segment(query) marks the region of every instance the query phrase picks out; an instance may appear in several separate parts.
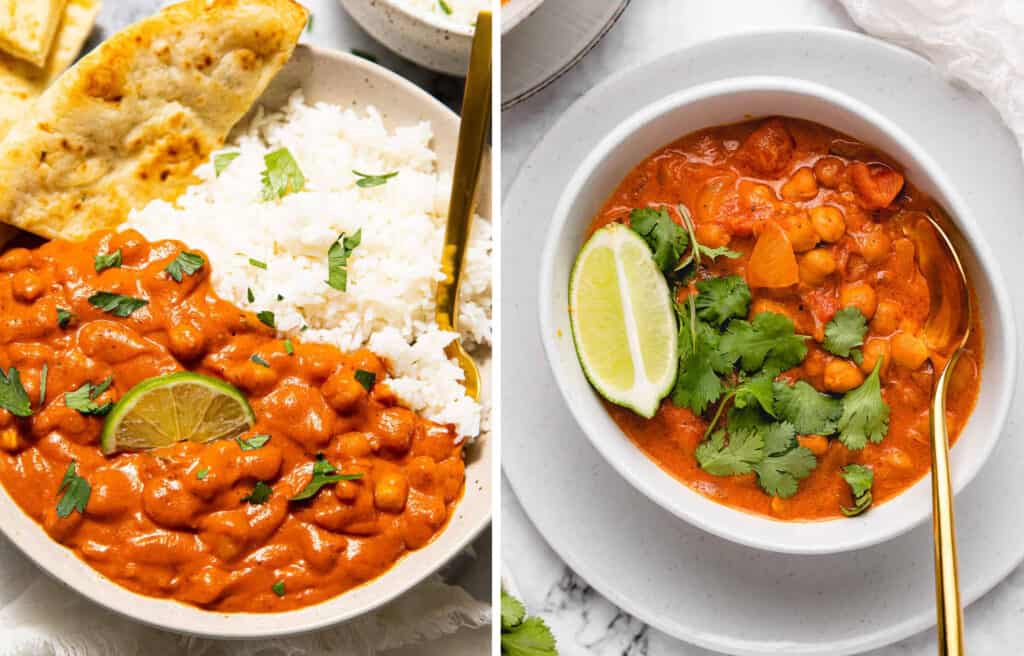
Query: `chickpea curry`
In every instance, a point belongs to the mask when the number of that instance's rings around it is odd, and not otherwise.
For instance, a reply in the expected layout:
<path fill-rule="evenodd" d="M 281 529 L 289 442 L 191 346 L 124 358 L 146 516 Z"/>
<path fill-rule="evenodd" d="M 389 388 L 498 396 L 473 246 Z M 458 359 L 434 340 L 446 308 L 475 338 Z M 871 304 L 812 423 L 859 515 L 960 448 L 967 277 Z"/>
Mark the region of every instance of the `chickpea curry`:
<path fill-rule="evenodd" d="M 0 256 L 0 406 L 0 480 L 15 502 L 56 540 L 101 573 L 132 591 L 225 612 L 277 612 L 319 603 L 383 574 L 406 552 L 423 547 L 444 528 L 464 489 L 462 444 L 452 427 L 433 423 L 400 406 L 385 381 L 385 363 L 367 349 L 346 353 L 332 346 L 276 338 L 271 317 L 242 310 L 216 297 L 210 283 L 210 264 L 173 240 L 150 243 L 133 231 L 96 233 L 82 242 L 51 241 L 35 249 L 15 248 Z M 99 440 L 114 403 L 144 380 L 187 370 L 233 385 L 251 404 L 252 424 L 234 438 L 178 442 L 148 450 L 105 454 Z"/>
<path fill-rule="evenodd" d="M 593 221 L 592 231 L 623 223 L 645 238 L 672 291 L 679 329 L 679 366 L 674 388 L 651 419 L 606 401 L 608 411 L 627 437 L 665 470 L 691 488 L 721 504 L 782 520 L 817 520 L 856 515 L 901 493 L 930 470 L 928 415 L 934 377 L 944 361 L 925 344 L 922 334 L 929 310 L 929 288 L 916 263 L 915 248 L 906 231 L 932 201 L 905 180 L 898 164 L 870 147 L 827 127 L 794 118 L 771 118 L 711 128 L 687 135 L 652 154 L 625 177 Z M 951 440 L 955 440 L 969 417 L 978 394 L 983 356 L 983 337 L 976 319 L 971 338 L 953 374 L 946 415 Z"/>

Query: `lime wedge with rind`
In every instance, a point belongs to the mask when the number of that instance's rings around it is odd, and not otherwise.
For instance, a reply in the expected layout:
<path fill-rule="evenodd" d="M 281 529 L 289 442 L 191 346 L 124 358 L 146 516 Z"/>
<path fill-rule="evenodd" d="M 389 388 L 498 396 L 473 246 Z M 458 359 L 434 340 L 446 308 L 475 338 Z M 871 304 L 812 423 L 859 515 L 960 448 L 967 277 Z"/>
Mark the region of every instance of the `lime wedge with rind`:
<path fill-rule="evenodd" d="M 125 451 L 139 451 L 162 447 L 186 440 L 203 443 L 218 439 L 229 439 L 242 435 L 255 424 L 256 418 L 246 398 L 237 388 L 221 380 L 192 372 L 178 372 L 148 379 L 137 384 L 124 395 L 107 416 L 101 438 L 101 449 L 106 454 Z"/>
<path fill-rule="evenodd" d="M 596 231 L 577 256 L 570 279 L 570 318 L 577 354 L 585 374 L 593 387 L 607 400 L 630 409 L 646 418 L 654 417 L 661 400 L 672 390 L 678 367 L 678 328 L 667 282 L 657 266 L 645 241 L 627 226 L 614 223 Z"/>

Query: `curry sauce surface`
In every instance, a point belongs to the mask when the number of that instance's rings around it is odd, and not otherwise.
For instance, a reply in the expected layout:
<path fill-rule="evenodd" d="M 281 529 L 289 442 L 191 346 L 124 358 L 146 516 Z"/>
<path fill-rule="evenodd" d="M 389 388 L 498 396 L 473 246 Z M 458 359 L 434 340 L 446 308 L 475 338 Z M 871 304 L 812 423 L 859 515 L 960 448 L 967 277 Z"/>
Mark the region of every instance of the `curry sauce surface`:
<path fill-rule="evenodd" d="M 256 316 L 216 297 L 210 285 L 210 262 L 178 284 L 163 269 L 186 247 L 174 241 L 148 242 L 135 231 L 96 234 L 81 243 L 52 241 L 35 250 L 16 248 L 0 256 L 0 366 L 17 368 L 32 404 L 33 416 L 22 420 L 0 409 L 0 481 L 20 507 L 58 541 L 107 577 L 140 594 L 174 599 L 216 611 L 268 612 L 289 610 L 323 601 L 383 574 L 406 552 L 422 547 L 443 529 L 462 493 L 465 472 L 460 443 L 451 427 L 434 424 L 399 406 L 393 391 L 379 381 L 369 392 L 353 376 L 357 370 L 372 372 L 382 382 L 387 372 L 383 362 L 367 350 L 345 353 L 330 345 L 295 342 L 293 355 Z M 247 395 L 258 421 L 246 435 L 269 434 L 272 438 L 261 448 L 244 451 L 236 440 L 178 444 L 146 452 L 103 455 L 98 445 L 104 418 L 85 415 L 64 405 L 63 394 L 113 375 L 113 384 L 96 402 L 114 401 L 148 377 L 189 369 L 230 382 Z M 71 460 L 92 488 L 85 512 L 57 517 L 58 486 Z M 310 501 L 288 501 L 309 483 L 316 454 L 323 454 L 342 474 L 362 473 L 361 479 L 327 485 Z M 148 299 L 149 304 L 123 319 L 99 310 L 86 301 L 97 290 Z M 123 266 L 95 272 L 94 255 L 122 250 Z M 265 504 L 244 502 L 259 480 L 274 488 Z M 58 306 L 77 316 L 64 329 L 57 324 Z M 43 364 L 48 370 L 45 402 L 38 402 Z M 285 584 L 283 597 L 271 589 L 278 580 Z M 270 366 L 253 361 L 255 354 Z"/>
<path fill-rule="evenodd" d="M 750 318 L 763 310 L 784 314 L 793 321 L 797 333 L 812 336 L 804 363 L 777 378 L 790 383 L 803 379 L 822 392 L 827 363 L 836 358 L 821 347 L 825 326 L 842 306 L 842 289 L 855 283 L 870 286 L 875 298 L 863 349 L 885 355 L 881 371 L 882 397 L 891 409 L 888 433 L 882 442 L 853 452 L 835 439 L 816 439 L 817 468 L 799 484 L 797 495 L 787 499 L 768 496 L 752 474 L 727 477 L 713 476 L 700 468 L 693 452 L 703 439 L 708 421 L 664 399 L 656 416 L 649 420 L 605 401 L 609 413 L 630 440 L 669 473 L 699 493 L 726 505 L 784 520 L 819 520 L 841 516 L 840 505 L 853 506 L 849 487 L 840 474 L 841 467 L 855 462 L 874 470 L 873 503 L 888 501 L 919 480 L 930 468 L 929 406 L 935 370 L 930 360 L 912 369 L 893 361 L 891 345 L 899 334 L 919 335 L 931 307 L 928 286 L 917 267 L 913 243 L 904 234 L 905 223 L 917 212 L 927 209 L 932 201 L 900 177 L 899 193 L 884 189 L 885 178 L 900 169 L 890 158 L 832 129 L 806 121 L 776 118 L 710 128 L 686 136 L 654 152 L 626 176 L 594 219 L 592 231 L 613 221 L 627 223 L 630 209 L 684 203 L 693 217 L 698 241 L 707 246 L 725 246 L 742 254 L 738 259 L 718 258 L 701 277 L 736 275 L 749 278 L 748 264 L 756 239 L 769 221 L 781 225 L 796 248 L 801 265 L 799 284 L 779 289 L 752 287 Z M 975 405 L 980 383 L 984 344 L 977 311 L 971 337 L 954 373 L 947 398 L 947 421 L 951 442 L 956 440 Z M 823 240 L 810 213 L 821 207 L 832 207 L 841 214 L 842 235 Z M 835 270 L 809 282 L 804 277 L 804 263 L 810 251 L 822 249 L 835 265 Z M 863 374 L 870 373 L 874 359 L 863 364 Z"/>

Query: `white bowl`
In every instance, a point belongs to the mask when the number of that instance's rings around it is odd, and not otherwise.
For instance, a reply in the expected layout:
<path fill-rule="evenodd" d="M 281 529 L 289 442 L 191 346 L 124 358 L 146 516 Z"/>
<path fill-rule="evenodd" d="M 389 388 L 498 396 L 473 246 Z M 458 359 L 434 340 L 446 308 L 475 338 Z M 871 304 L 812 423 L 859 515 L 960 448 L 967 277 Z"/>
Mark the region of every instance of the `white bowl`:
<path fill-rule="evenodd" d="M 688 133 L 711 126 L 742 121 L 752 117 L 778 115 L 812 120 L 850 135 L 889 154 L 905 167 L 907 179 L 949 210 L 964 238 L 960 248 L 979 301 L 985 337 L 983 373 L 977 406 L 951 453 L 953 488 L 959 492 L 970 482 L 992 451 L 1002 430 L 1012 394 L 1016 369 L 1015 323 L 1003 280 L 976 222 L 948 178 L 923 148 L 890 121 L 861 102 L 820 85 L 796 79 L 773 77 L 742 77 L 698 86 L 669 96 L 633 115 L 600 141 L 578 169 L 556 207 L 543 252 L 539 294 L 540 324 L 546 355 L 569 409 L 597 450 L 628 481 L 657 504 L 681 518 L 722 538 L 760 549 L 793 554 L 825 554 L 862 548 L 894 538 L 927 520 L 931 512 L 930 482 L 927 476 L 895 498 L 857 518 L 812 522 L 783 522 L 733 509 L 700 495 L 661 469 L 628 439 L 609 416 L 583 374 L 575 352 L 568 314 L 568 284 L 570 271 L 593 217 L 626 174 L 655 150 Z"/>
<path fill-rule="evenodd" d="M 44 570 L 92 600 L 129 618 L 173 631 L 217 638 L 251 638 L 272 637 L 304 632 L 328 626 L 368 612 L 397 597 L 433 573 L 462 550 L 487 526 L 490 516 L 492 482 L 492 442 L 486 435 L 467 451 L 465 496 L 457 505 L 449 525 L 429 545 L 406 556 L 382 576 L 344 594 L 310 607 L 279 613 L 222 613 L 208 611 L 174 601 L 138 595 L 113 583 L 52 539 L 14 503 L 4 488 L 0 485 L 0 530 Z M 302 88 L 309 103 L 321 101 L 358 109 L 373 105 L 381 112 L 387 127 L 426 120 L 432 122 L 440 168 L 453 169 L 459 118 L 441 103 L 411 83 L 381 67 L 356 56 L 301 45 L 258 102 L 270 109 L 279 108 L 295 89 Z M 490 168 L 484 165 L 479 210 L 486 217 L 490 212 Z M 483 379 L 489 381 L 489 366 L 484 362 Z"/>
<path fill-rule="evenodd" d="M 501 9 L 501 25 L 503 34 L 507 33 L 518 25 L 540 7 L 544 0 L 510 0 L 507 4 L 503 5 Z"/>
<path fill-rule="evenodd" d="M 474 27 L 446 19 L 442 16 L 419 11 L 406 5 L 402 0 L 339 0 L 341 4 L 362 28 L 387 47 L 402 56 L 428 69 L 456 76 L 463 77 L 467 74 Z"/>

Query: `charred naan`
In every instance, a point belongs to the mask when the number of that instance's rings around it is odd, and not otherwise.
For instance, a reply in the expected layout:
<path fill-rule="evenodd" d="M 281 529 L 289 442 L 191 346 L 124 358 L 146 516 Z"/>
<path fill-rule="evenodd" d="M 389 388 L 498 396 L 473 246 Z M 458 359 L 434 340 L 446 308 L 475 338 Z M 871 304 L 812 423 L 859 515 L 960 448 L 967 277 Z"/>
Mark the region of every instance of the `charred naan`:
<path fill-rule="evenodd" d="M 96 230 L 115 227 L 125 219 L 129 211 L 155 199 L 174 200 L 195 178 L 191 172 L 222 144 L 233 125 L 241 119 L 290 56 L 307 20 L 307 10 L 291 0 L 189 0 L 169 7 L 113 36 L 54 82 L 37 101 L 30 115 L 14 123 L 0 147 L 0 220 L 42 236 L 79 239 Z"/>
<path fill-rule="evenodd" d="M 0 50 L 40 67 L 45 66 L 67 0 L 0 0 Z"/>

